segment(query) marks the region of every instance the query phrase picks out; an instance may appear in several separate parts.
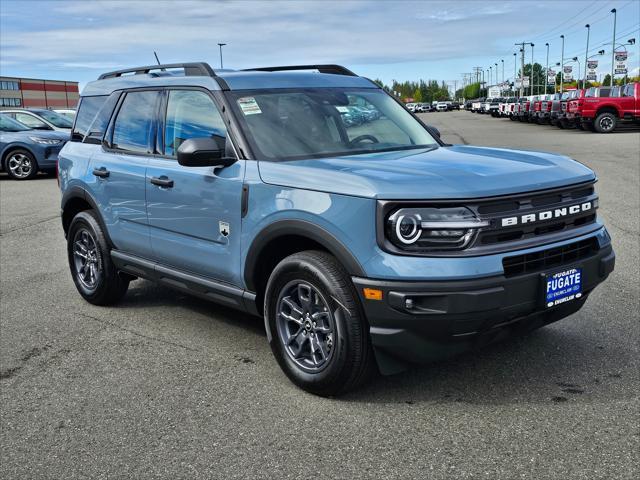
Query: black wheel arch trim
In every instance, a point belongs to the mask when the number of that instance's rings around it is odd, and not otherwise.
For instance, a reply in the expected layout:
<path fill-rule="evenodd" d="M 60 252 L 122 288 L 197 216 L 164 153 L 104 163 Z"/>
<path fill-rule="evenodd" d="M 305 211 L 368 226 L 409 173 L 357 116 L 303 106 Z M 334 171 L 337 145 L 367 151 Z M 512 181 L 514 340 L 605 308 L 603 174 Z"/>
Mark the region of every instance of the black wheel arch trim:
<path fill-rule="evenodd" d="M 260 259 L 260 253 L 270 242 L 280 237 L 291 235 L 302 236 L 319 243 L 340 262 L 350 275 L 357 276 L 366 276 L 363 268 L 353 254 L 337 239 L 329 232 L 320 226 L 305 220 L 279 220 L 267 226 L 256 235 L 247 254 L 244 267 L 244 278 L 247 289 L 253 292 L 257 291 L 253 279 L 255 271 Z"/>
<path fill-rule="evenodd" d="M 78 198 L 88 203 L 95 212 L 99 223 L 102 229 L 109 246 L 109 247 L 113 248 L 114 245 L 111 239 L 107 228 L 97 203 L 90 193 L 80 186 L 75 186 L 69 187 L 63 194 L 61 202 L 61 220 L 67 205 L 74 199 Z M 64 232 L 66 238 L 67 232 L 63 225 Z"/>

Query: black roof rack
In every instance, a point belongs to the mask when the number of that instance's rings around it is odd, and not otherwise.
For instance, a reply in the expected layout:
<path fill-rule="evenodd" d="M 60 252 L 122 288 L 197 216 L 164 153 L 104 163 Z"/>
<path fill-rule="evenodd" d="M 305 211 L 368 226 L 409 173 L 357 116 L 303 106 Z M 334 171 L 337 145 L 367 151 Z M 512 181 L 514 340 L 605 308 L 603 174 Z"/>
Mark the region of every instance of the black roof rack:
<path fill-rule="evenodd" d="M 265 67 L 245 69 L 242 71 L 263 71 L 270 72 L 304 70 L 317 70 L 321 73 L 354 76 L 359 76 L 343 66 L 332 64 L 327 64 L 325 65 L 306 65 L 284 66 Z"/>
<path fill-rule="evenodd" d="M 98 80 L 120 77 L 124 74 L 132 73 L 136 74 L 147 74 L 154 70 L 179 69 L 184 69 L 184 76 L 204 76 L 215 77 L 217 76 L 212 68 L 206 62 L 196 62 L 192 63 L 186 63 L 164 64 L 138 67 L 114 71 L 105 73 L 99 76 Z"/>

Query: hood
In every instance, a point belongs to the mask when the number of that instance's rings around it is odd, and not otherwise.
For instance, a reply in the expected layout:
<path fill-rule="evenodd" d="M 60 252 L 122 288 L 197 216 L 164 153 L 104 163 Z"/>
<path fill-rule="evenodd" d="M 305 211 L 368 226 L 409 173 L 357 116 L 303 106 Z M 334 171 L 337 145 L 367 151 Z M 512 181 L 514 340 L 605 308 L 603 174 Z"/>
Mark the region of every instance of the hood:
<path fill-rule="evenodd" d="M 565 156 L 549 153 L 493 148 L 465 146 L 460 145 L 433 149 L 375 153 L 342 157 L 275 162 L 258 162 L 262 180 L 268 184 L 340 194 L 383 199 L 454 199 L 486 197 L 540 190 L 589 181 L 595 179 L 594 172 L 580 163 Z"/>
<path fill-rule="evenodd" d="M 66 141 L 70 140 L 70 131 L 59 131 L 41 130 L 33 129 L 31 130 L 16 132 L 3 132 L 9 135 L 13 136 L 20 139 L 28 143 L 32 141 L 28 137 L 36 137 L 50 139 L 54 139 Z"/>

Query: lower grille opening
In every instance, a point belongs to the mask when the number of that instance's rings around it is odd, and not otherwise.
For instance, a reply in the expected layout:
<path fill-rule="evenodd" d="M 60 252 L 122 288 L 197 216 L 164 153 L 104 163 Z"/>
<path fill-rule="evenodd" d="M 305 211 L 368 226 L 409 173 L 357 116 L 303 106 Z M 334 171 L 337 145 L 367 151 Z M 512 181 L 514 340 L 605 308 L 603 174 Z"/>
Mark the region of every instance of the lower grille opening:
<path fill-rule="evenodd" d="M 524 274 L 538 272 L 586 258 L 588 258 L 599 250 L 598 243 L 596 237 L 559 247 L 549 249 L 533 253 L 508 257 L 503 258 L 503 267 L 506 278 Z"/>

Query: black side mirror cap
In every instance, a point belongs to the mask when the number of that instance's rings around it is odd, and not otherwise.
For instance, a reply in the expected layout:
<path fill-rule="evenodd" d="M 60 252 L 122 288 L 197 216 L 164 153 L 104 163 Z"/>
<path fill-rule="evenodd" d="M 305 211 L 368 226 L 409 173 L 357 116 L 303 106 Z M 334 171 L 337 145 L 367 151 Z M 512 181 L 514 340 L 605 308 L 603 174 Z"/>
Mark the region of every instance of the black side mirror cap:
<path fill-rule="evenodd" d="M 430 133 L 431 133 L 435 135 L 439 138 L 441 137 L 441 133 L 440 132 L 436 127 L 430 126 L 429 125 Z"/>
<path fill-rule="evenodd" d="M 177 151 L 177 160 L 180 165 L 190 167 L 215 167 L 222 168 L 230 166 L 238 160 L 235 157 L 225 156 L 225 138 L 220 136 L 212 136 L 214 137 L 194 138 L 188 139 L 182 142 Z"/>

